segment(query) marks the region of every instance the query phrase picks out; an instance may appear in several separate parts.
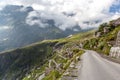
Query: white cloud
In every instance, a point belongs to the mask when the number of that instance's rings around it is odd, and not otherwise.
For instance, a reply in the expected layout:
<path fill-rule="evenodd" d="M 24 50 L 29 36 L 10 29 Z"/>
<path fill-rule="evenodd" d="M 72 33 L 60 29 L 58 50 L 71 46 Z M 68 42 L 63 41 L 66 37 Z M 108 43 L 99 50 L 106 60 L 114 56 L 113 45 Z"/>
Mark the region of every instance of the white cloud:
<path fill-rule="evenodd" d="M 32 4 L 32 7 L 37 10 L 45 10 L 45 6 L 38 4 Z"/>
<path fill-rule="evenodd" d="M 0 30 L 6 30 L 11 28 L 8 26 L 0 26 Z"/>
<path fill-rule="evenodd" d="M 51 12 L 47 13 L 48 12 L 42 12 L 42 14 L 40 15 L 42 19 L 53 19 L 55 21 L 55 25 L 61 29 L 64 30 L 69 27 L 70 28 L 74 26 L 75 24 L 76 26 L 76 23 L 73 18 L 74 17 L 68 17 L 63 14 L 55 12 Z"/>
<path fill-rule="evenodd" d="M 30 12 L 26 20 L 26 23 L 31 25 L 35 25 L 36 24 L 40 25 L 40 28 L 42 23 L 43 26 L 41 27 L 44 27 L 48 25 L 48 24 L 43 21 L 46 20 L 54 20 L 55 22 L 55 26 L 59 27 L 60 29 L 64 30 L 69 27 L 70 28 L 74 26 L 75 24 L 76 26 L 76 23 L 73 19 L 73 17 L 68 17 L 63 14 L 54 12 L 53 14 L 53 12 L 49 12 L 49 13 L 45 11 L 41 12 L 42 11 L 38 12 L 40 11 L 34 11 Z M 33 19 L 36 18 L 38 19 Z"/>
<path fill-rule="evenodd" d="M 109 19 L 112 20 L 116 19 L 120 17 L 120 13 L 115 12 L 117 13 L 113 14 L 113 16 Z"/>
<path fill-rule="evenodd" d="M 37 17 L 48 19 L 54 19 L 55 21 L 55 25 L 64 30 L 69 27 L 71 27 L 77 24 L 75 23 L 78 23 L 83 29 L 92 27 L 96 27 L 100 24 L 107 21 L 112 19 L 115 18 L 113 19 L 120 17 L 119 13 L 110 13 L 109 11 L 110 7 L 114 4 L 115 6 L 117 3 L 117 6 L 120 2 L 119 0 L 18 0 L 20 1 L 12 0 L 4 0 L 0 3 L 0 7 L 1 5 L 10 4 L 16 4 L 20 5 L 22 4 L 27 6 L 29 5 L 33 7 L 34 9 L 39 10 L 37 14 L 36 15 Z M 40 25 L 41 23 L 43 27 L 44 25 L 41 20 L 33 20 L 33 21 L 32 20 L 30 17 L 30 15 L 34 16 L 36 14 L 32 13 L 28 15 L 29 19 L 27 22 L 29 23 L 32 25 L 40 23 L 38 24 Z M 69 16 L 63 15 L 63 12 L 70 14 L 68 13 L 76 13 L 76 15 L 71 17 Z M 85 24 L 84 22 L 86 21 L 90 22 L 89 24 Z M 102 22 L 96 23 L 94 22 L 96 21 L 100 21 Z M 32 22 L 31 23 L 28 21 L 31 21 L 32 21 Z M 10 2 L 12 3 L 9 3 Z"/>
<path fill-rule="evenodd" d="M 39 27 L 43 28 L 48 25 L 46 24 L 41 21 L 39 12 L 35 11 L 31 11 L 33 12 L 30 12 L 26 19 L 26 23 L 32 26 L 33 25 L 37 25 L 35 24 L 39 25 Z M 37 19 L 34 19 L 35 18 Z"/>
<path fill-rule="evenodd" d="M 7 5 L 20 5 L 24 4 L 20 1 L 16 0 L 1 0 L 0 3 L 0 9 L 1 11 L 3 7 Z"/>
<path fill-rule="evenodd" d="M 9 40 L 8 39 L 8 38 L 4 38 L 3 41 Z"/>

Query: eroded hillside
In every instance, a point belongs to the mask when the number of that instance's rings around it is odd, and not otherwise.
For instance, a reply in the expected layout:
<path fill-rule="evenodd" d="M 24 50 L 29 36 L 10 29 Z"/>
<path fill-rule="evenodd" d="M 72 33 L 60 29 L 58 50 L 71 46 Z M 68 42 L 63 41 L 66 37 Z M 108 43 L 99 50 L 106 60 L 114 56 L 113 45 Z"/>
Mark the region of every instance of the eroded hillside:
<path fill-rule="evenodd" d="M 43 70 L 42 67 L 45 68 L 44 65 L 48 63 L 50 59 L 55 59 L 56 54 L 60 54 L 57 52 L 61 52 L 58 50 L 62 50 L 65 53 L 65 50 L 68 48 L 72 47 L 74 45 L 75 48 L 72 49 L 73 53 L 72 53 L 73 55 L 77 53 L 76 51 L 74 54 L 74 50 L 75 52 L 79 46 L 80 42 L 84 40 L 84 39 L 91 38 L 93 36 L 94 32 L 95 31 L 90 31 L 90 32 L 79 34 L 73 35 L 70 37 L 71 36 L 62 39 L 54 40 L 47 40 L 30 45 L 22 48 L 20 48 L 13 50 L 0 53 L 0 72 L 1 70 L 0 75 L 0 79 L 11 79 L 9 80 L 21 79 L 25 76 L 27 76 L 29 74 L 33 74 L 34 71 L 37 71 L 34 74 L 33 79 L 36 79 L 36 76 L 42 72 L 41 69 Z M 66 60 L 69 60 L 67 61 L 72 60 L 73 56 L 69 59 Z M 61 54 L 59 55 L 65 55 L 63 54 L 59 53 Z M 67 53 L 65 54 L 67 55 L 69 54 Z M 67 66 L 66 62 L 65 65 Z M 79 48 L 78 51 L 79 53 Z M 69 62 L 68 63 L 69 65 Z"/>

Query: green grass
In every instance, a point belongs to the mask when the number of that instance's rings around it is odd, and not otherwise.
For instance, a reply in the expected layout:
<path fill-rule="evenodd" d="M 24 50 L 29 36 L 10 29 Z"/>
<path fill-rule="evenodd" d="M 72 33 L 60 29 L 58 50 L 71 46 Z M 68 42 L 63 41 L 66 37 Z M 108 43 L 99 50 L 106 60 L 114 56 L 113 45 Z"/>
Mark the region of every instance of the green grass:
<path fill-rule="evenodd" d="M 47 62 L 48 59 L 54 55 L 52 47 L 57 43 L 55 42 L 45 42 L 47 43 L 40 42 L 42 43 L 32 45 L 25 47 L 13 50 L 14 51 L 8 51 L 1 54 L 1 58 L 0 59 L 1 59 L 4 61 L 5 58 L 5 61 L 7 61 L 9 62 L 5 62 L 7 64 L 4 64 L 5 70 L 4 69 L 0 70 L 2 72 L 1 79 L 3 74 L 4 76 L 4 72 L 7 71 L 6 78 L 8 79 L 12 79 L 13 77 L 20 76 L 20 80 L 26 73 L 30 73 L 31 71 L 31 70 L 43 65 L 46 61 Z M 4 59 L 2 57 L 3 55 L 4 57 Z M 12 75 L 15 74 L 17 75 Z"/>
<path fill-rule="evenodd" d="M 81 55 L 81 54 L 85 52 L 83 51 L 78 51 L 80 50 L 72 47 L 79 45 L 81 43 L 83 44 L 83 48 L 98 51 L 96 52 L 102 53 L 106 55 L 109 55 L 109 53 L 111 46 L 112 46 L 114 45 L 109 45 L 108 42 L 116 40 L 116 37 L 119 30 L 120 32 L 120 26 L 119 26 L 115 28 L 112 27 L 112 25 L 102 24 L 104 25 L 99 25 L 102 26 L 98 29 L 98 33 L 99 32 L 103 33 L 101 35 L 101 37 L 97 37 L 93 36 L 95 35 L 95 30 L 86 32 L 84 33 L 76 34 L 69 38 L 65 37 L 67 38 L 58 39 L 54 40 L 48 40 L 42 41 L 42 43 L 51 42 L 51 43 L 53 42 L 57 42 L 57 44 L 60 48 L 60 45 L 63 52 L 61 53 L 55 53 L 57 54 L 61 54 L 59 55 L 64 56 L 65 50 L 68 48 L 72 49 L 70 50 L 74 52 L 74 56 L 72 58 L 68 59 L 69 58 L 65 59 L 61 58 L 60 56 L 56 55 L 51 59 L 53 59 L 58 63 L 63 63 L 63 67 L 61 72 L 55 69 L 51 71 L 49 75 L 48 75 L 42 80 L 59 80 L 60 78 L 69 67 L 71 62 L 75 60 L 76 57 Z M 105 27 L 108 26 L 110 31 L 108 33 L 104 34 L 103 29 Z M 40 74 L 42 71 L 37 71 L 36 69 L 36 73 L 35 71 L 32 72 L 35 72 L 35 74 Z M 44 69 L 42 69 L 44 72 L 45 67 L 49 64 L 46 64 L 46 66 L 44 66 Z M 32 79 L 34 80 L 37 78 L 34 78 L 34 75 Z M 48 55 L 51 50 L 49 51 L 48 49 L 48 53 L 47 53 Z M 28 80 L 32 80 L 30 79 L 25 79 Z M 36 44 L 40 44 L 38 43 L 40 42 L 36 43 Z M 48 48 L 49 49 L 49 46 Z"/>
<path fill-rule="evenodd" d="M 2 74 L 0 74 L 0 79 L 2 79 L 5 74 L 6 74 L 6 79 L 13 79 L 13 77 L 17 77 L 20 76 L 19 79 L 28 80 L 34 80 L 43 73 L 45 69 L 48 65 L 48 60 L 51 59 L 55 59 L 56 57 L 56 61 L 57 59 L 56 54 L 57 54 L 59 53 L 53 52 L 53 47 L 57 44 L 58 47 L 64 47 L 62 48 L 63 52 L 64 52 L 66 48 L 71 48 L 72 50 L 72 46 L 79 45 L 80 42 L 81 44 L 81 41 L 91 38 L 92 38 L 95 31 L 90 31 L 85 33 L 76 34 L 69 38 L 66 37 L 66 38 L 51 40 L 46 40 L 29 45 L 22 48 L 18 48 L 13 50 L 6 51 L 1 53 L 1 57 L 0 59 L 4 60 L 3 59 L 2 57 L 4 56 L 4 59 L 10 62 L 4 62 L 7 64 L 4 64 L 5 69 L 0 69 L 0 70 Z M 55 62 L 61 63 L 61 62 L 65 64 L 66 62 L 67 64 L 68 59 L 63 59 L 59 58 L 58 61 Z M 25 76 L 26 73 L 28 73 L 28 75 Z M 28 78 L 29 74 L 30 76 L 32 77 Z M 63 56 L 63 54 L 61 54 L 59 55 Z M 7 72 L 7 75 L 6 73 L 4 72 Z M 39 69 L 36 68 L 41 68 Z M 12 74 L 17 74 L 15 75 Z"/>
<path fill-rule="evenodd" d="M 61 74 L 58 72 L 60 71 L 54 70 L 52 71 L 51 71 L 50 75 L 49 75 L 42 79 L 43 80 L 57 80 L 57 77 L 58 79 Z"/>
<path fill-rule="evenodd" d="M 61 54 L 59 55 L 63 56 L 63 54 L 67 48 L 71 48 L 71 50 L 75 53 L 78 53 L 79 54 L 82 53 L 82 52 L 79 53 L 79 51 L 78 49 L 72 49 L 73 46 L 79 45 L 80 42 L 87 39 L 92 38 L 93 38 L 93 33 L 94 35 L 95 30 L 90 31 L 85 33 L 84 31 L 84 33 L 76 34 L 69 38 L 65 38 L 53 40 L 45 40 L 41 42 L 38 42 L 34 44 L 32 44 L 32 46 L 35 45 L 34 46 L 44 43 L 52 43 L 56 42 L 59 47 L 62 46 L 62 49 L 63 53 L 55 53 L 57 54 Z M 64 67 L 62 68 L 64 69 L 63 72 L 60 72 L 59 75 L 60 73 L 59 77 L 63 74 L 61 73 L 65 73 L 64 72 L 69 66 L 72 60 L 73 61 L 74 60 L 76 56 L 79 56 L 75 54 L 74 54 L 75 56 L 71 59 L 63 59 L 59 56 L 57 55 L 51 54 L 55 56 L 54 57 L 50 59 L 54 59 L 57 63 L 62 63 Z M 30 75 L 32 76 L 32 77 L 28 79 L 28 76 L 24 77 L 24 79 L 22 80 L 32 80 L 30 79 L 34 80 L 38 77 L 34 77 L 37 75 L 40 76 L 40 74 L 42 74 L 45 69 L 45 67 L 49 66 L 48 65 L 48 62 L 46 62 L 46 66 L 40 66 L 42 67 L 41 70 L 37 70 L 37 69 L 32 71 Z M 58 72 L 54 71 L 52 71 L 50 75 L 46 76 L 45 79 L 42 80 L 47 80 L 49 78 L 53 78 L 50 80 L 54 80 L 52 79 L 57 77 L 55 75 L 58 74 Z M 47 51 L 49 52 L 47 54 L 52 51 L 48 45 L 47 49 L 48 47 Z M 33 77 L 32 74 L 35 74 Z M 54 78 L 53 76 L 54 75 Z"/>
<path fill-rule="evenodd" d="M 85 32 L 73 35 L 72 37 L 68 38 L 62 38 L 57 40 L 61 42 L 67 42 L 65 41 L 70 42 L 74 42 L 77 41 L 75 42 L 80 41 L 78 42 L 83 41 L 85 40 L 88 39 L 95 37 L 93 36 L 95 31 L 96 30 L 92 30 L 92 31 Z"/>
<path fill-rule="evenodd" d="M 111 32 L 110 30 L 107 34 L 103 34 L 101 37 L 93 38 L 89 40 L 87 40 L 83 42 L 85 50 L 86 49 L 94 50 L 100 53 L 104 53 L 103 54 L 109 55 L 110 50 L 113 45 L 107 44 L 111 42 L 111 41 L 115 41 L 117 36 L 118 31 L 120 31 L 120 26 L 117 27 L 113 29 L 112 27 Z M 103 28 L 103 27 L 102 26 L 102 28 Z M 100 27 L 100 29 L 101 29 L 101 28 Z M 100 30 L 99 29 L 99 31 L 100 31 Z"/>
<path fill-rule="evenodd" d="M 64 73 L 69 67 L 71 63 L 72 62 L 76 60 L 76 57 L 81 55 L 85 52 L 81 50 L 80 50 L 76 52 L 72 58 L 67 60 L 68 61 L 63 63 L 65 63 L 63 67 L 63 71 L 62 69 L 63 72 L 59 72 L 59 71 L 55 69 L 51 71 L 49 75 L 42 79 L 43 80 L 59 80 Z"/>

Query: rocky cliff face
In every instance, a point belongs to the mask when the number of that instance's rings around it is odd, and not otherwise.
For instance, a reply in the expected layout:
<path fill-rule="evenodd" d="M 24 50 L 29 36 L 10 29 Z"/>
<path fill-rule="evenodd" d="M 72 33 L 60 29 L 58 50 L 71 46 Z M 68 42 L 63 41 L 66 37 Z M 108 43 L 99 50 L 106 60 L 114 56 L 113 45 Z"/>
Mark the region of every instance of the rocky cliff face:
<path fill-rule="evenodd" d="M 95 33 L 95 38 L 91 39 L 92 40 L 87 40 L 83 42 L 84 46 L 84 48 L 89 49 L 95 50 L 101 53 L 108 55 L 110 54 L 110 51 L 111 47 L 115 46 L 119 47 L 120 42 L 119 44 L 119 38 L 120 24 L 120 18 L 117 19 L 112 21 L 111 21 L 107 23 L 104 23 L 99 26 L 99 28 Z"/>
<path fill-rule="evenodd" d="M 120 47 L 120 30 L 117 35 L 116 42 L 115 46 Z"/>
<path fill-rule="evenodd" d="M 114 27 L 120 26 L 120 18 L 119 18 L 116 20 L 110 21 L 110 25 L 116 26 Z"/>
<path fill-rule="evenodd" d="M 111 57 L 120 58 L 120 30 L 117 35 L 116 41 L 114 42 L 116 42 L 114 46 L 112 47 L 111 47 L 110 51 L 110 55 Z"/>
<path fill-rule="evenodd" d="M 118 18 L 118 19 L 110 21 L 109 23 L 105 23 L 101 24 L 98 30 L 96 31 L 95 36 L 98 37 L 102 36 L 108 33 L 113 30 L 117 27 L 120 26 L 120 18 Z"/>

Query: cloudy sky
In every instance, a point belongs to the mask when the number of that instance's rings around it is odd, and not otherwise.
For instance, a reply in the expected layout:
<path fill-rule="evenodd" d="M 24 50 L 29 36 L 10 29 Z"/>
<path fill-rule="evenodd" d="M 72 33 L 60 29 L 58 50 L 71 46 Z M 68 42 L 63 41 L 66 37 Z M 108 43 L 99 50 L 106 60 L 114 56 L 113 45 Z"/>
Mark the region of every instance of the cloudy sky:
<path fill-rule="evenodd" d="M 0 0 L 0 8 L 1 10 L 4 6 L 9 4 L 16 5 L 32 6 L 36 11 L 31 12 L 28 16 L 28 19 L 25 21 L 28 23 L 30 23 L 31 20 L 29 19 L 33 16 L 41 17 L 43 18 L 50 19 L 54 19 L 55 21 L 55 25 L 64 30 L 65 29 L 68 27 L 71 27 L 77 24 L 81 26 L 81 28 L 85 29 L 88 28 L 94 27 L 98 27 L 98 25 L 104 22 L 106 22 L 110 20 L 115 19 L 119 17 L 120 17 L 120 0 Z M 41 25 L 42 24 L 40 20 L 36 21 L 32 21 L 34 22 L 29 25 L 31 25 L 35 23 L 39 23 L 42 27 L 43 26 L 47 24 Z M 42 14 L 39 14 L 40 13 Z"/>

